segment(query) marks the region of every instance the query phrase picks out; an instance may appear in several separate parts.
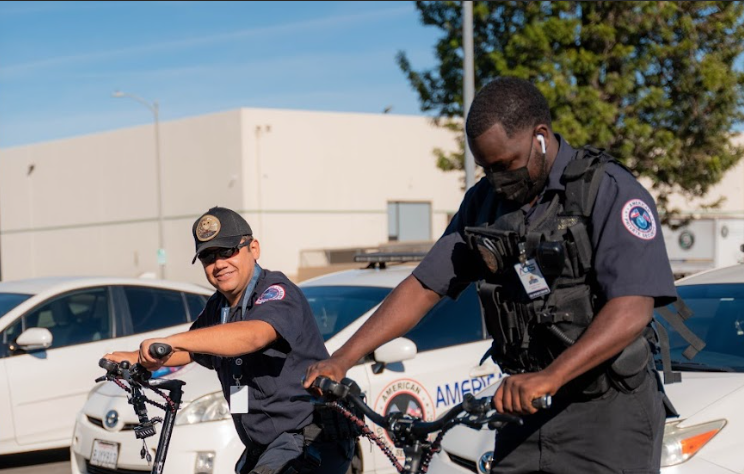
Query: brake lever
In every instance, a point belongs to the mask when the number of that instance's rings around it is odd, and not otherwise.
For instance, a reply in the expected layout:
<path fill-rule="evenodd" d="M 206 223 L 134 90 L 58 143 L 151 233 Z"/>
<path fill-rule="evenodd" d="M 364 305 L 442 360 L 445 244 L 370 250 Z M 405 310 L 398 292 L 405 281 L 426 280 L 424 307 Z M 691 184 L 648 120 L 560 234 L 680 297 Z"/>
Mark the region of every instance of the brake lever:
<path fill-rule="evenodd" d="M 119 365 L 118 363 L 105 358 L 100 358 L 98 365 L 107 371 L 106 377 L 111 376 L 117 376 L 120 372 Z"/>
<path fill-rule="evenodd" d="M 522 418 L 517 416 L 499 413 L 495 413 L 494 415 L 491 415 L 487 425 L 489 429 L 493 430 L 497 430 L 507 424 L 511 423 L 515 423 L 520 426 L 524 423 Z"/>

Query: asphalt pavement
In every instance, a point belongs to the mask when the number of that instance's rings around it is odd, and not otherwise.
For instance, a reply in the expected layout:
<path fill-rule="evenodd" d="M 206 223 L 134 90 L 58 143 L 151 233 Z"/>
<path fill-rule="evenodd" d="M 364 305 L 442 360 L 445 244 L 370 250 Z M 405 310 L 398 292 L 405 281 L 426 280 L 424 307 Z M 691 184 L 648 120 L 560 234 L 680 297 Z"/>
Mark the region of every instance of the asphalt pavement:
<path fill-rule="evenodd" d="M 69 449 L 58 450 L 28 453 L 14 455 L 0 456 L 0 474 L 71 474 L 69 458 L 70 458 Z"/>

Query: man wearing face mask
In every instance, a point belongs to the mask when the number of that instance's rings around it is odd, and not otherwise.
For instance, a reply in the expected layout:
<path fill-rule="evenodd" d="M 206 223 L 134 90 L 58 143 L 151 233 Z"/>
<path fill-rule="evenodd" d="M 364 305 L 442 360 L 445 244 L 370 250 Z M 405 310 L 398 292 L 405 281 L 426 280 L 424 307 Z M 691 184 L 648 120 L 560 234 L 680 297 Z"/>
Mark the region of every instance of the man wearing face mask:
<path fill-rule="evenodd" d="M 524 426 L 509 425 L 498 432 L 491 473 L 596 473 L 659 472 L 664 419 L 675 412 L 664 393 L 651 356 L 657 341 L 651 323 L 654 307 L 675 302 L 676 292 L 653 198 L 622 165 L 600 150 L 590 147 L 576 149 L 552 131 L 549 107 L 543 95 L 529 81 L 501 76 L 484 87 L 473 100 L 466 123 L 467 137 L 477 164 L 483 168 L 486 176 L 467 191 L 459 209 L 442 236 L 412 274 L 397 287 L 359 331 L 329 359 L 312 364 L 307 370 L 306 387 L 320 374 L 339 381 L 354 363 L 386 342 L 406 333 L 444 296 L 457 297 L 469 284 L 476 282 L 488 329 L 494 339 L 490 355 L 507 375 L 493 397 L 496 410 L 523 416 Z M 552 407 L 538 411 L 531 402 L 545 394 L 553 397 Z"/>

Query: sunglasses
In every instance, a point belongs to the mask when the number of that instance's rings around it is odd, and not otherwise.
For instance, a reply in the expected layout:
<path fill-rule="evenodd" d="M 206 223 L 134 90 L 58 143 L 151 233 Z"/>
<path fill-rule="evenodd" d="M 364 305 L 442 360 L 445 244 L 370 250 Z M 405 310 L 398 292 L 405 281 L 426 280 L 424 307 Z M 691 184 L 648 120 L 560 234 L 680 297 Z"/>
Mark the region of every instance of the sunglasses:
<path fill-rule="evenodd" d="M 253 239 L 248 239 L 235 247 L 227 248 L 215 248 L 203 251 L 198 254 L 198 259 L 205 265 L 207 265 L 215 262 L 217 258 L 225 259 L 230 258 L 240 251 L 240 249 L 249 245 Z"/>

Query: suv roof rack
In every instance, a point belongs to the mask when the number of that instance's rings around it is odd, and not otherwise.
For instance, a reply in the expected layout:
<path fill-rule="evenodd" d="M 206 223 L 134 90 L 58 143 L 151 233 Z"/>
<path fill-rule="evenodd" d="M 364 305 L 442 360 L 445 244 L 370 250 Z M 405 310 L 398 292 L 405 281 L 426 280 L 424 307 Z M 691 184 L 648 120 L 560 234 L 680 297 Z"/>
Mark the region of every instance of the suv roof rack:
<path fill-rule="evenodd" d="M 375 252 L 371 253 L 363 253 L 354 255 L 354 262 L 367 262 L 369 263 L 366 268 L 378 268 L 382 269 L 386 268 L 387 263 L 404 263 L 421 261 L 426 256 L 427 252 Z"/>

